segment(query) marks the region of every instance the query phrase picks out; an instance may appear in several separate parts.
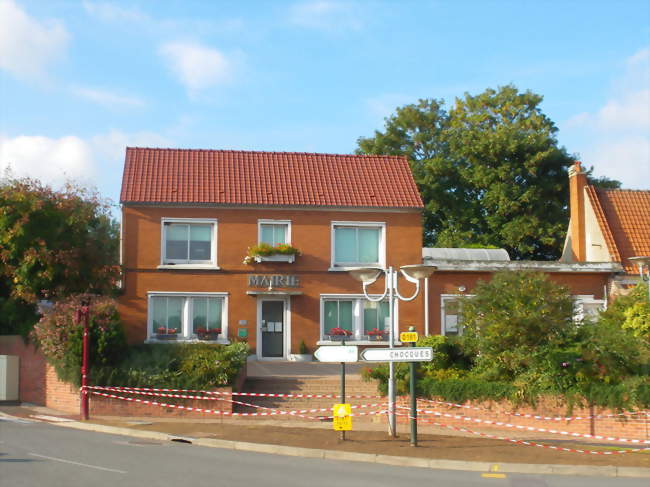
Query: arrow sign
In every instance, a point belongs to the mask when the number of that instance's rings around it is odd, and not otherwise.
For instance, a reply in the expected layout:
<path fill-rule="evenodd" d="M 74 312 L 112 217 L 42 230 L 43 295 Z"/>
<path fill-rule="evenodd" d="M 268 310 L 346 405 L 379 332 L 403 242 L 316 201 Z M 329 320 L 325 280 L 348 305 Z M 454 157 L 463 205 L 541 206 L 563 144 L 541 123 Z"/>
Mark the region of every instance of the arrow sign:
<path fill-rule="evenodd" d="M 321 362 L 358 362 L 358 346 L 322 346 L 315 350 L 314 357 Z"/>
<path fill-rule="evenodd" d="M 369 348 L 362 351 L 361 355 L 361 359 L 367 362 L 410 362 L 431 361 L 433 357 L 433 351 L 431 347 L 410 347 L 408 348 Z"/>

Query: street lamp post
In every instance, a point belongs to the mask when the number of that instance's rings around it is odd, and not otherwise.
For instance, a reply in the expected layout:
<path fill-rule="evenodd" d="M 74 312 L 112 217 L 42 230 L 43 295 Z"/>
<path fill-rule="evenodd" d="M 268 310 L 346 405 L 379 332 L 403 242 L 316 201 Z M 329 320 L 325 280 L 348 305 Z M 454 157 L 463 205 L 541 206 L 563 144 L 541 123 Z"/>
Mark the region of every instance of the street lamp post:
<path fill-rule="evenodd" d="M 386 269 L 373 267 L 349 269 L 351 276 L 363 284 L 363 291 L 365 298 L 372 302 L 379 302 L 388 297 L 390 322 L 389 335 L 389 348 L 395 348 L 395 331 L 396 327 L 395 312 L 395 305 L 398 300 L 405 301 L 413 301 L 419 293 L 420 287 L 420 280 L 429 277 L 435 270 L 437 266 L 427 265 L 403 265 L 399 270 L 408 281 L 416 284 L 416 289 L 413 295 L 409 297 L 405 297 L 400 294 L 398 288 L 398 271 L 390 267 Z M 397 435 L 396 428 L 396 406 L 394 362 L 390 361 L 389 366 L 388 401 L 388 422 L 390 435 L 394 437 Z M 375 282 L 383 272 L 385 276 L 385 288 L 383 294 L 378 297 L 371 297 L 367 291 L 367 287 Z"/>
<path fill-rule="evenodd" d="M 88 386 L 89 360 L 89 299 L 82 299 L 80 307 L 77 312 L 77 322 L 83 321 L 82 359 L 81 380 L 81 416 L 82 420 L 89 420 L 89 395 L 87 387 Z"/>
<path fill-rule="evenodd" d="M 650 301 L 650 256 L 638 256 L 636 257 L 631 257 L 629 260 L 637 264 L 639 271 L 641 281 L 646 281 L 648 284 L 648 298 Z M 646 269 L 644 273 L 644 268 Z"/>

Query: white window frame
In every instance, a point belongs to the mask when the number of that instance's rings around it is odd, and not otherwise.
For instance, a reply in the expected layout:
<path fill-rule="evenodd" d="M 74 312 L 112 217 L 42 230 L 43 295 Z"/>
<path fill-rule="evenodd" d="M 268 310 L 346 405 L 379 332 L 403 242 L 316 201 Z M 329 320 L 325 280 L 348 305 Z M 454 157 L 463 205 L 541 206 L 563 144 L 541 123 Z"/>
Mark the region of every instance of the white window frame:
<path fill-rule="evenodd" d="M 184 299 L 181 317 L 181 332 L 178 337 L 174 342 L 194 342 L 199 340 L 192 330 L 191 317 L 192 309 L 191 298 L 198 298 L 205 297 L 212 298 L 219 297 L 223 299 L 221 322 L 221 332 L 218 340 L 211 343 L 229 344 L 228 335 L 228 310 L 229 292 L 180 292 L 152 291 L 147 293 L 147 343 L 155 343 L 163 341 L 157 339 L 153 330 L 153 306 L 152 299 L 156 297 L 179 297 Z"/>
<path fill-rule="evenodd" d="M 365 266 L 386 268 L 386 222 L 348 221 L 331 221 L 331 263 L 329 271 L 346 271 L 352 268 Z M 380 228 L 379 248 L 378 251 L 379 262 L 375 263 L 346 263 L 349 265 L 337 265 L 335 258 L 335 228 L 345 226 L 359 228 L 365 227 L 368 228 Z"/>
<path fill-rule="evenodd" d="M 473 297 L 473 294 L 441 294 L 440 297 L 440 334 L 444 336 L 447 335 L 446 325 L 445 321 L 446 301 L 459 300 Z M 449 335 L 452 336 L 462 336 L 464 328 L 465 327 L 459 326 L 457 335 Z M 458 320 L 457 323 L 458 326 Z"/>
<path fill-rule="evenodd" d="M 320 301 L 319 338 L 318 345 L 329 345 L 339 343 L 341 341 L 333 341 L 325 338 L 324 329 L 324 320 L 325 316 L 324 305 L 326 301 L 333 301 L 344 300 L 353 301 L 352 311 L 353 323 L 353 335 L 346 339 L 346 343 L 353 344 L 367 345 L 374 344 L 384 344 L 388 343 L 388 339 L 382 341 L 365 339 L 363 324 L 363 305 L 367 300 L 363 294 L 320 294 Z M 394 310 L 395 318 L 393 322 L 396 329 L 399 322 L 399 305 L 396 301 Z M 399 336 L 394 329 L 395 343 L 399 343 L 397 339 Z M 374 298 L 378 298 L 380 295 L 369 295 Z"/>
<path fill-rule="evenodd" d="M 592 304 L 600 306 L 601 310 L 607 309 L 607 301 L 604 299 L 595 299 L 594 295 L 572 295 L 573 303 L 574 303 L 573 310 L 573 318 L 574 322 L 579 322 L 586 318 L 583 305 L 586 304 Z"/>
<path fill-rule="evenodd" d="M 217 252 L 218 220 L 209 218 L 173 218 L 163 217 L 161 220 L 161 248 L 159 269 L 220 269 L 217 265 Z M 166 259 L 166 225 L 175 223 L 182 224 L 195 224 L 212 225 L 212 231 L 211 259 L 210 262 L 193 263 L 181 262 Z"/>
<path fill-rule="evenodd" d="M 262 224 L 269 225 L 286 225 L 287 229 L 286 238 L 286 244 L 291 246 L 291 220 L 284 220 L 262 219 L 258 219 L 258 244 L 262 243 Z"/>

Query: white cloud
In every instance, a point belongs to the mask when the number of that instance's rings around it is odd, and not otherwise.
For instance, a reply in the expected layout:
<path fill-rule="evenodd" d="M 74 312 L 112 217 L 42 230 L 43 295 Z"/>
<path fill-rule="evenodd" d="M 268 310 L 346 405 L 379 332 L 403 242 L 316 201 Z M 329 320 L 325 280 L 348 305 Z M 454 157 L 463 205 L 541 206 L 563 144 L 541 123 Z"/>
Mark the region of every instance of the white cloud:
<path fill-rule="evenodd" d="M 166 43 L 160 47 L 159 53 L 165 60 L 169 68 L 186 88 L 191 97 L 205 89 L 220 84 L 226 83 L 232 79 L 234 67 L 233 62 L 217 49 L 191 42 L 179 42 Z"/>
<path fill-rule="evenodd" d="M 621 98 L 609 100 L 604 107 L 600 109 L 596 117 L 596 121 L 604 130 L 627 129 L 631 128 L 640 129 L 645 129 L 650 128 L 650 89 L 624 94 Z"/>
<path fill-rule="evenodd" d="M 648 189 L 650 185 L 650 138 L 640 136 L 627 136 L 608 140 L 589 148 L 582 155 L 587 166 L 593 165 L 595 176 L 605 176 L 622 181 L 624 189 Z"/>
<path fill-rule="evenodd" d="M 118 94 L 106 90 L 86 87 L 77 86 L 72 88 L 73 93 L 78 96 L 110 108 L 115 108 L 119 106 L 134 107 L 139 107 L 144 105 L 144 101 L 140 98 Z"/>
<path fill-rule="evenodd" d="M 362 14 L 354 4 L 327 0 L 316 0 L 312 1 L 302 2 L 292 5 L 289 11 L 289 20 L 291 23 L 301 27 L 326 31 L 334 31 L 349 30 L 358 31 L 363 27 Z"/>
<path fill-rule="evenodd" d="M 625 60 L 623 72 L 613 81 L 612 96 L 596 111 L 579 113 L 562 124 L 566 134 L 578 138 L 583 142 L 569 148 L 580 153 L 583 161 L 587 166 L 593 165 L 595 176 L 607 176 L 621 181 L 624 188 L 639 189 L 650 187 L 650 48 L 644 48 Z"/>
<path fill-rule="evenodd" d="M 90 15 L 105 21 L 112 22 L 116 21 L 121 22 L 138 22 L 151 20 L 147 15 L 134 8 L 125 8 L 109 2 L 96 2 L 84 0 L 82 4 L 87 13 Z"/>
<path fill-rule="evenodd" d="M 40 22 L 26 14 L 13 0 L 0 0 L 0 68 L 6 70 L 19 78 L 37 78 L 44 75 L 47 66 L 62 56 L 68 43 L 69 35 L 61 22 L 53 20 Z"/>
<path fill-rule="evenodd" d="M 8 167 L 14 176 L 36 178 L 43 182 L 57 186 L 69 180 L 84 182 L 91 180 L 95 175 L 94 160 L 91 149 L 87 142 L 76 136 L 67 136 L 56 139 L 42 136 L 22 136 L 11 138 L 0 136 L 0 169 L 4 172 Z"/>
<path fill-rule="evenodd" d="M 107 133 L 96 135 L 90 138 L 90 144 L 98 159 L 111 166 L 122 163 L 124 159 L 126 147 L 169 147 L 173 145 L 171 140 L 159 134 L 152 132 L 127 133 L 117 130 L 112 130 Z"/>

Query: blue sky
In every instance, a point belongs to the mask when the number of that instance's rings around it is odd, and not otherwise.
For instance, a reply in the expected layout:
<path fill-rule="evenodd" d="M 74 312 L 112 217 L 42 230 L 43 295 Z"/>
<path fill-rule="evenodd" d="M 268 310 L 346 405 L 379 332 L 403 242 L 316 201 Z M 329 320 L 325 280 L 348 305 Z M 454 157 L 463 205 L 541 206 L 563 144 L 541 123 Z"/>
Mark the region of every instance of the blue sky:
<path fill-rule="evenodd" d="M 35 176 L 56 186 L 67 178 L 97 187 L 103 196 L 118 200 L 125 145 L 139 146 L 351 153 L 358 137 L 371 135 L 397 107 L 424 98 L 441 98 L 452 104 L 455 97 L 510 83 L 545 96 L 542 109 L 559 126 L 558 141 L 599 174 L 622 180 L 626 189 L 650 188 L 650 1 L 362 1 L 190 1 L 0 0 L 0 170 L 10 165 L 14 174 Z"/>

